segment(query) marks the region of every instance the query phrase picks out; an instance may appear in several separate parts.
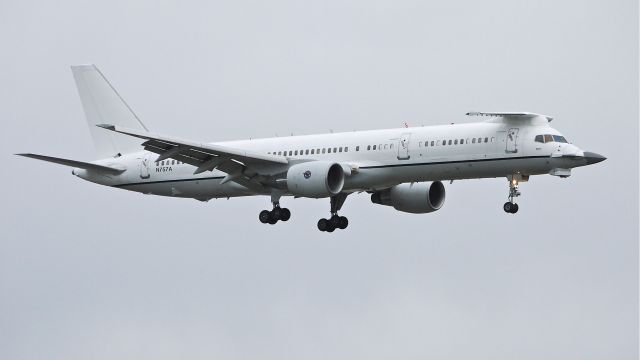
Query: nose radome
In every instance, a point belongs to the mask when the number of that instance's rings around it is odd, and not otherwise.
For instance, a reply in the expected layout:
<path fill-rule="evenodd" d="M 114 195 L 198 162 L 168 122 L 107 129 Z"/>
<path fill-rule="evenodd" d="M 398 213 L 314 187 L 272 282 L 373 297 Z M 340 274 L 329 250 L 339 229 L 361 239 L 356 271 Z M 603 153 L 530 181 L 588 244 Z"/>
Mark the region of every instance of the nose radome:
<path fill-rule="evenodd" d="M 599 154 L 592 152 L 588 152 L 584 151 L 584 157 L 587 161 L 587 165 L 589 165 L 601 162 L 605 160 L 607 158 Z"/>

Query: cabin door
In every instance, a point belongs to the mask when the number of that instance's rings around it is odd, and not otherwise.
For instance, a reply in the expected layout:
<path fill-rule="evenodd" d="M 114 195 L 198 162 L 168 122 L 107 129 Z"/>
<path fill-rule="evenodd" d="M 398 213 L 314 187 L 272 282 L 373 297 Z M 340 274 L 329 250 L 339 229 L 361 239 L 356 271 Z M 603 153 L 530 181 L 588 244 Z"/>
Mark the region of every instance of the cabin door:
<path fill-rule="evenodd" d="M 149 161 L 149 154 L 145 154 L 140 160 L 140 178 L 142 179 L 146 179 L 150 178 Z"/>
<path fill-rule="evenodd" d="M 518 136 L 519 128 L 512 128 L 508 130 L 506 140 L 506 152 L 509 153 L 517 153 L 518 151 Z"/>
<path fill-rule="evenodd" d="M 410 158 L 409 151 L 409 145 L 410 141 L 411 133 L 404 133 L 398 141 L 398 152 L 397 159 L 400 160 L 406 160 Z"/>

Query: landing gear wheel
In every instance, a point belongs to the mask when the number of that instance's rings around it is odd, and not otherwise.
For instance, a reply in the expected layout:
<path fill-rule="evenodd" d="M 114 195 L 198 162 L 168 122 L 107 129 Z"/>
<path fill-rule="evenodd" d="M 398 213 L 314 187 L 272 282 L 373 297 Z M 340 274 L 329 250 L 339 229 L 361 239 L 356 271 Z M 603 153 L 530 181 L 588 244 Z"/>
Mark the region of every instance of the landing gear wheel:
<path fill-rule="evenodd" d="M 518 204 L 510 202 L 506 202 L 503 206 L 503 210 L 508 213 L 514 214 L 517 213 L 519 208 Z"/>
<path fill-rule="evenodd" d="M 273 225 L 277 223 L 279 219 L 277 216 L 277 213 L 275 211 L 271 211 L 270 214 L 270 218 L 268 222 L 269 224 Z"/>
<path fill-rule="evenodd" d="M 280 207 L 274 207 L 272 211 L 271 212 L 271 218 L 276 220 L 281 220 L 283 211 L 282 210 Z"/>
<path fill-rule="evenodd" d="M 329 221 L 334 228 L 338 228 L 340 224 L 340 216 L 339 216 L 336 214 L 332 216 Z"/>
<path fill-rule="evenodd" d="M 349 223 L 347 218 L 343 216 L 339 216 L 339 223 L 338 228 L 341 229 L 346 229 Z"/>
<path fill-rule="evenodd" d="M 511 213 L 512 212 L 512 208 L 514 204 L 510 202 L 506 202 L 503 206 L 503 210 L 507 213 Z"/>
<path fill-rule="evenodd" d="M 514 203 L 512 207 L 511 212 L 513 214 L 517 213 L 519 209 L 519 207 L 517 203 Z"/>
<path fill-rule="evenodd" d="M 271 219 L 271 212 L 267 210 L 264 210 L 260 212 L 259 217 L 260 222 L 264 224 L 269 223 Z"/>
<path fill-rule="evenodd" d="M 283 221 L 287 221 L 290 219 L 291 213 L 289 209 L 287 208 L 282 208 L 281 211 L 280 220 Z"/>
<path fill-rule="evenodd" d="M 333 232 L 336 228 L 331 221 L 328 221 L 328 225 L 329 225 L 327 229 L 326 228 L 326 232 L 330 232 L 329 233 Z"/>
<path fill-rule="evenodd" d="M 331 226 L 330 225 L 328 220 L 323 218 L 324 219 L 320 219 L 317 224 L 318 229 L 323 232 L 328 230 L 327 229 Z"/>

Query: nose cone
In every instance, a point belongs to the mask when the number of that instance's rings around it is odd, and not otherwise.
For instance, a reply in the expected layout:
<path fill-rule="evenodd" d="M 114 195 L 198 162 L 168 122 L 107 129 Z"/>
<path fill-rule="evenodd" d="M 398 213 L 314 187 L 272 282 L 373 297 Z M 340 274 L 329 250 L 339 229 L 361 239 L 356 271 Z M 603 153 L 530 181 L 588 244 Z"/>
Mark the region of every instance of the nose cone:
<path fill-rule="evenodd" d="M 584 151 L 584 157 L 587 161 L 587 165 L 595 164 L 603 161 L 607 158 L 599 154 L 592 152 L 588 152 Z"/>

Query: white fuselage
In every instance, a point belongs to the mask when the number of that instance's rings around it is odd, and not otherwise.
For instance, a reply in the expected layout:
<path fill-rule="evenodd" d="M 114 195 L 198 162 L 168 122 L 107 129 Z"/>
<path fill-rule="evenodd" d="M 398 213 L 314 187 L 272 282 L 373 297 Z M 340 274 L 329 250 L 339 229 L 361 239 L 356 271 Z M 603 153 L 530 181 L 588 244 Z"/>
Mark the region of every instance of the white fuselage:
<path fill-rule="evenodd" d="M 535 135 L 546 134 L 561 135 L 546 122 L 528 123 L 505 121 L 488 121 L 484 122 L 418 127 L 258 139 L 215 143 L 231 148 L 286 157 L 291 163 L 318 160 L 327 160 L 347 165 L 351 168 L 351 176 L 347 176 L 343 191 L 347 192 L 383 189 L 400 183 L 460 179 L 504 177 L 516 174 L 527 175 L 547 174 L 556 169 L 568 170 L 574 167 L 586 165 L 581 159 L 583 151 L 569 143 L 554 142 L 542 143 L 534 141 Z M 250 190 L 232 181 L 220 184 L 226 174 L 216 170 L 194 175 L 194 166 L 169 159 L 156 163 L 158 155 L 147 151 L 142 151 L 96 162 L 104 165 L 113 164 L 124 165 L 127 170 L 117 175 L 100 175 L 79 169 L 74 169 L 74 174 L 93 182 L 148 194 L 203 199 L 242 196 L 262 194 Z"/>

